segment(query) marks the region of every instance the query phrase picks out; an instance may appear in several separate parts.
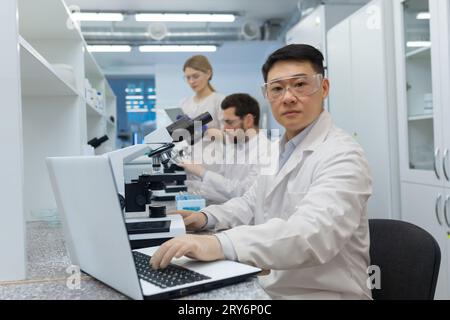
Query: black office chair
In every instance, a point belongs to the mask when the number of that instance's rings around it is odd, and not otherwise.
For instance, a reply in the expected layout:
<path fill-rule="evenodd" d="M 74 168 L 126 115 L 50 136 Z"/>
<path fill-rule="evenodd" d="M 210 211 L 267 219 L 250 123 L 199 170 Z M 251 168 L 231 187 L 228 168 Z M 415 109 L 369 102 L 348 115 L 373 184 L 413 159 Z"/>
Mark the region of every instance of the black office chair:
<path fill-rule="evenodd" d="M 374 300 L 432 300 L 434 297 L 439 270 L 440 266 L 441 254 L 439 246 L 435 239 L 426 231 L 412 224 L 406 222 L 393 220 L 383 220 L 373 219 L 369 221 L 371 247 L 370 248 L 371 265 L 380 267 L 381 285 L 381 289 L 372 289 L 372 295 Z"/>

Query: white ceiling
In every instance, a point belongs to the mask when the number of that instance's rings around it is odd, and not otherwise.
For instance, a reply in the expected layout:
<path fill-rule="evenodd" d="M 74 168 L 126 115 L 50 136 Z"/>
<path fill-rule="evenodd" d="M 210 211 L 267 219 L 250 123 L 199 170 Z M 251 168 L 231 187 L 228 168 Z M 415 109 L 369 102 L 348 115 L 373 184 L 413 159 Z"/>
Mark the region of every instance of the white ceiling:
<path fill-rule="evenodd" d="M 143 11 L 150 11 L 161 12 L 168 11 L 177 12 L 182 11 L 214 12 L 218 11 L 225 12 L 243 12 L 248 18 L 262 20 L 273 18 L 285 19 L 290 17 L 297 8 L 297 4 L 302 1 L 296 0 L 157 0 L 159 1 L 151 0 L 65 0 L 68 5 L 74 4 L 79 6 L 83 10 L 97 10 L 95 9 L 110 10 Z"/>
<path fill-rule="evenodd" d="M 294 15 L 300 15 L 301 4 L 307 2 L 296 0 L 171 0 L 158 1 L 128 0 L 67 0 L 66 3 L 73 9 L 77 7 L 82 11 L 117 11 L 127 13 L 124 21 L 115 23 L 105 22 L 82 22 L 81 26 L 87 41 L 96 44 L 126 43 L 141 44 L 155 41 L 149 37 L 148 28 L 152 23 L 136 22 L 132 14 L 136 12 L 203 12 L 208 13 L 212 12 L 233 13 L 238 14 L 235 23 L 165 23 L 169 35 L 162 40 L 166 42 L 186 42 L 190 44 L 196 43 L 232 41 L 244 40 L 240 30 L 245 22 L 254 22 L 261 29 L 265 22 L 267 28 L 269 24 L 271 29 L 259 30 L 261 34 L 254 39 L 273 40 L 279 36 L 281 30 Z M 317 0 L 312 0 L 307 3 L 315 3 Z"/>
<path fill-rule="evenodd" d="M 247 21 L 254 21 L 261 25 L 270 21 L 271 29 L 264 29 L 266 36 L 262 35 L 258 40 L 280 41 L 284 31 L 301 17 L 301 11 L 322 2 L 333 5 L 348 4 L 363 4 L 369 0 L 330 0 L 326 1 L 314 0 L 156 0 L 65 0 L 68 7 L 77 6 L 82 11 L 117 11 L 130 13 L 142 11 L 151 12 L 231 12 L 240 14 L 235 23 L 229 24 L 224 23 L 194 24 L 167 24 L 169 33 L 185 33 L 191 31 L 204 32 L 209 33 L 200 38 L 185 38 L 188 40 L 202 42 L 217 42 L 222 45 L 221 49 L 213 55 L 221 60 L 229 60 L 235 58 L 236 43 L 250 43 L 239 48 L 239 59 L 243 62 L 250 60 L 256 50 L 263 50 L 264 46 L 261 42 L 266 41 L 241 41 L 243 36 L 235 33 L 240 32 L 241 26 Z M 85 34 L 88 43 L 104 43 L 109 39 L 103 39 L 93 36 L 89 37 L 89 33 L 93 35 L 103 32 L 109 33 L 113 32 L 132 33 L 138 32 L 141 36 L 134 44 L 142 40 L 153 41 L 149 38 L 141 37 L 147 32 L 149 23 L 136 22 L 130 15 L 125 21 L 114 23 L 97 22 L 81 23 L 82 30 Z M 135 66 L 162 63 L 170 63 L 171 59 L 178 61 L 177 54 L 140 54 L 134 49 L 132 53 L 128 54 L 119 53 L 95 54 L 96 59 L 102 68 L 107 69 L 120 65 Z M 209 39 L 208 34 L 217 34 Z M 235 39 L 226 38 L 226 33 Z M 126 38 L 117 38 L 126 42 Z M 169 37 L 162 41 L 170 40 Z"/>

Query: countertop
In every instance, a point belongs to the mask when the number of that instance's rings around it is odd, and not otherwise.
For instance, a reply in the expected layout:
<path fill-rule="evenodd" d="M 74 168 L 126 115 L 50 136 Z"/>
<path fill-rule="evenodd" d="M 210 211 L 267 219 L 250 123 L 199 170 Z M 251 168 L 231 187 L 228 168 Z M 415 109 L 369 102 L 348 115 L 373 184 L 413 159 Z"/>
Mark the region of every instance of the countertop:
<path fill-rule="evenodd" d="M 86 274 L 82 275 L 79 289 L 70 289 L 70 269 L 66 270 L 71 264 L 66 251 L 61 225 L 57 222 L 27 222 L 27 257 L 28 261 L 27 272 L 27 279 L 22 281 L 8 282 L 0 282 L 0 300 L 13 299 L 76 300 L 88 300 L 92 299 L 99 300 L 124 300 L 129 298 Z M 260 286 L 256 277 L 252 277 L 247 281 L 210 291 L 181 298 L 183 300 L 266 300 L 271 299 Z"/>

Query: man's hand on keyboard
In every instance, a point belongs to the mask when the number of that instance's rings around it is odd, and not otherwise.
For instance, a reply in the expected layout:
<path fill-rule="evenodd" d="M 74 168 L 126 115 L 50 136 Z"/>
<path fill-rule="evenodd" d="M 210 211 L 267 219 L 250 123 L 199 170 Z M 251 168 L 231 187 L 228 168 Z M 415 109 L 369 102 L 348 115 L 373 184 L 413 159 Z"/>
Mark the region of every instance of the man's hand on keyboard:
<path fill-rule="evenodd" d="M 161 245 L 159 249 L 153 254 L 150 263 L 153 268 L 156 269 L 164 268 L 168 266 L 173 258 L 179 258 L 186 255 L 187 257 L 202 261 L 210 261 L 221 260 L 225 258 L 220 242 L 215 236 L 197 235 L 185 235 L 170 240 Z"/>

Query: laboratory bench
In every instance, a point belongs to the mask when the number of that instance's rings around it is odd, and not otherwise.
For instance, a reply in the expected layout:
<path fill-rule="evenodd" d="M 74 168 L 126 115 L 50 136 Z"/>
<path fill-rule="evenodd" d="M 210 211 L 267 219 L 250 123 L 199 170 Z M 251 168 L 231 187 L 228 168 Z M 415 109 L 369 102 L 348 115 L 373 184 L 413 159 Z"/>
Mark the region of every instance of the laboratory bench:
<path fill-rule="evenodd" d="M 15 299 L 72 300 L 125 300 L 129 298 L 86 274 L 82 274 L 79 289 L 69 289 L 68 283 L 71 275 L 69 268 L 71 264 L 65 246 L 61 223 L 57 221 L 44 222 L 27 222 L 27 255 L 28 263 L 26 280 L 10 282 L 0 282 L 0 300 Z M 260 286 L 256 277 L 253 277 L 244 282 L 209 291 L 180 298 L 184 300 L 266 300 L 271 299 Z"/>

